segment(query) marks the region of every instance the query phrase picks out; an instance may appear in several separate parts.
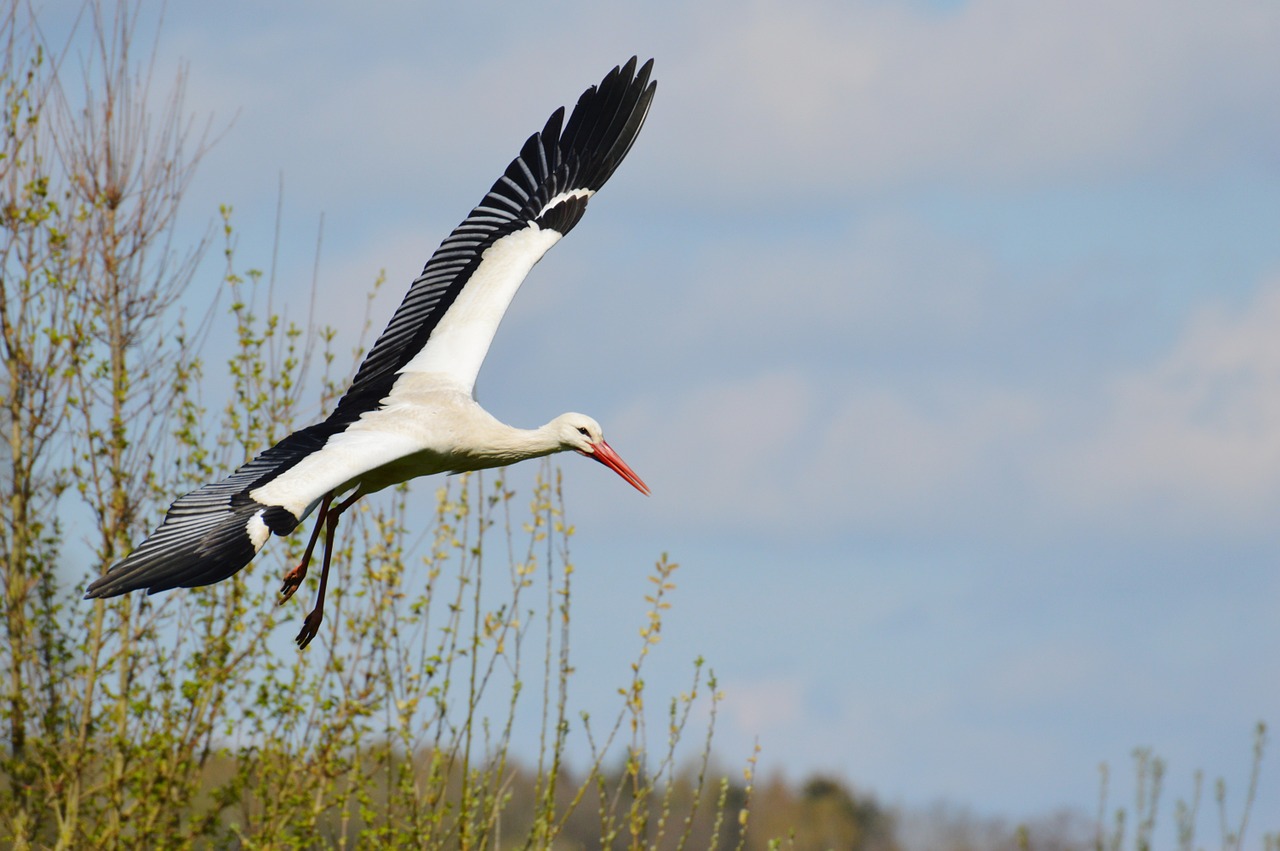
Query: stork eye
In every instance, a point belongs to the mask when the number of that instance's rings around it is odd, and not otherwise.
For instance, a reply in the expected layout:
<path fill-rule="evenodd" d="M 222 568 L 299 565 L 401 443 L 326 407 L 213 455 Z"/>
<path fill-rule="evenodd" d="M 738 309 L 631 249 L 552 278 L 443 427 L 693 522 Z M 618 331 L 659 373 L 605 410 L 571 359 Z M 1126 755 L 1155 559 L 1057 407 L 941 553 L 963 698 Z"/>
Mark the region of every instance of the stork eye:
<path fill-rule="evenodd" d="M 578 427 L 577 430 L 581 435 L 589 437 L 590 435 L 588 429 L 585 427 Z"/>

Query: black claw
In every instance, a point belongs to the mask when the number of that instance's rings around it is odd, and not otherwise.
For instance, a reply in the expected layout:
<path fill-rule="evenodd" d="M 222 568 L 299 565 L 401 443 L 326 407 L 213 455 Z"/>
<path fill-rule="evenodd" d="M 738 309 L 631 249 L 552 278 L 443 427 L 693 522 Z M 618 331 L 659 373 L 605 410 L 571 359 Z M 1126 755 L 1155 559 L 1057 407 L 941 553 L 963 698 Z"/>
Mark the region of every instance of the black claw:
<path fill-rule="evenodd" d="M 305 618 L 303 627 L 296 639 L 296 641 L 300 649 L 305 648 L 318 633 L 319 627 L 322 620 L 322 613 L 313 611 Z"/>
<path fill-rule="evenodd" d="M 300 586 L 301 582 L 290 583 L 289 581 L 285 581 L 279 593 L 280 597 L 277 605 L 284 605 L 294 594 Z"/>

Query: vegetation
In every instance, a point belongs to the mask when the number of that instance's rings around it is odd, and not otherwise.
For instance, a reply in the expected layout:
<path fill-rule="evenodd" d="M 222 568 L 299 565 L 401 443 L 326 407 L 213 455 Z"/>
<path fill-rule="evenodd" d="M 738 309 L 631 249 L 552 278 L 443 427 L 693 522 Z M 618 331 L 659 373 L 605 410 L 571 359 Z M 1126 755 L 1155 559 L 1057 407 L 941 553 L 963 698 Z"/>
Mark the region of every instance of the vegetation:
<path fill-rule="evenodd" d="M 171 497 L 230 470 L 332 403 L 357 361 L 335 357 L 333 330 L 303 328 L 270 310 L 271 280 L 237 265 L 230 210 L 223 210 L 222 310 L 210 299 L 194 328 L 176 317 L 212 239 L 184 248 L 174 230 L 179 205 L 209 139 L 185 110 L 181 75 L 164 92 L 132 52 L 140 6 L 87 7 L 88 47 L 71 86 L 61 56 L 42 45 L 34 14 L 13 4 L 0 22 L 0 76 L 5 105 L 0 157 L 0 333 L 4 424 L 0 579 L 3 583 L 0 656 L 0 844 L 13 848 L 250 847 L 745 847 L 753 780 L 719 777 L 710 766 L 712 728 L 688 738 L 690 718 L 716 717 L 715 676 L 698 660 L 688 690 L 659 709 L 648 706 L 643 669 L 669 608 L 676 564 L 662 557 L 652 571 L 636 657 L 619 683 L 619 713 L 606 720 L 574 715 L 568 703 L 573 564 L 558 475 L 546 464 L 526 507 L 499 475 L 456 477 L 438 488 L 433 518 L 409 517 L 407 490 L 362 505 L 346 525 L 336 558 L 347 576 L 331 595 L 324 642 L 301 654 L 278 633 L 273 580 L 301 556 L 301 532 L 273 547 L 233 581 L 180 593 L 83 602 L 79 589 L 148 532 Z M 214 334 L 235 339 L 223 402 L 209 410 L 201 342 Z M 532 765 L 517 764 L 510 746 L 517 719 L 533 715 L 541 732 Z M 567 744 L 576 735 L 588 765 L 566 766 Z M 650 714 L 664 719 L 651 741 Z"/>
<path fill-rule="evenodd" d="M 757 781 L 753 754 L 742 771 L 723 777 L 710 758 L 718 698 L 715 676 L 699 659 L 685 693 L 653 707 L 643 670 L 668 614 L 677 566 L 663 555 L 652 568 L 636 655 L 618 682 L 618 715 L 604 720 L 575 714 L 569 702 L 573 561 L 558 474 L 545 464 L 531 495 L 518 497 L 500 474 L 460 476 L 438 487 L 431 520 L 411 514 L 407 490 L 364 502 L 346 520 L 335 562 L 345 575 L 331 594 L 322 640 L 300 654 L 291 644 L 298 606 L 280 623 L 274 583 L 301 554 L 303 531 L 275 545 L 233 581 L 179 593 L 82 602 L 79 589 L 147 532 L 173 496 L 226 472 L 332 404 L 356 361 L 335 355 L 335 331 L 300 327 L 271 309 L 271 277 L 238 266 L 230 210 L 223 210 L 222 234 L 186 247 L 175 234 L 176 212 L 210 137 L 184 109 L 184 78 L 156 81 L 132 51 L 140 6 L 87 7 L 88 52 L 73 73 L 41 42 L 33 13 L 13 2 L 0 20 L 0 79 L 5 101 L 0 145 L 0 418 L 3 422 L 0 492 L 0 846 L 9 848 L 296 847 L 898 849 L 903 817 L 832 778 Z M 936 817 L 952 847 L 1119 848 L 1127 840 L 1122 815 L 1108 832 L 1085 833 L 1075 822 L 984 829 L 985 844 L 962 845 L 954 823 Z M 225 264 L 218 296 L 201 304 L 194 326 L 176 318 L 176 304 L 188 306 L 208 248 L 220 238 Z M 208 405 L 202 342 L 214 334 L 237 341 L 231 356 L 216 365 L 222 402 Z M 531 717 L 540 736 L 523 763 L 515 757 L 512 732 Z M 1159 779 L 1139 805 L 1137 848 L 1145 848 Z M 587 754 L 586 765 L 567 764 L 570 741 Z M 1248 807 L 1230 841 L 1243 842 Z"/>
<path fill-rule="evenodd" d="M 238 346 L 227 364 L 231 392 L 217 415 L 203 406 L 200 340 L 216 317 L 175 335 L 171 309 L 192 281 L 204 246 L 175 250 L 175 213 L 205 145 L 184 109 L 181 77 L 161 100 L 130 51 L 137 17 L 124 5 L 111 18 L 92 6 L 93 53 L 83 67 L 83 91 L 68 88 L 57 58 L 42 49 L 30 21 L 12 7 L 3 22 L 4 138 L 0 152 L 3 374 L 6 431 L 3 526 L 3 758 L 0 762 L 0 834 L 15 847 L 185 847 L 197 845 L 291 846 L 551 844 L 591 813 L 602 841 L 621 835 L 643 844 L 691 838 L 709 816 L 715 838 L 728 846 L 740 841 L 738 812 L 724 817 L 730 786 L 706 774 L 706 750 L 692 786 L 676 773 L 677 744 L 696 701 L 716 702 L 714 679 L 697 667 L 689 693 L 671 703 L 668 736 L 654 749 L 645 736 L 642 663 L 661 626 L 676 566 L 663 558 L 656 567 L 647 632 L 615 721 L 600 728 L 583 718 L 594 762 L 580 777 L 562 765 L 571 720 L 567 700 L 572 565 L 558 484 L 548 467 L 521 522 L 502 478 L 464 477 L 441 487 L 426 547 L 410 546 L 404 494 L 365 505 L 344 536 L 341 563 L 356 566 L 332 600 L 327 652 L 280 651 L 271 581 L 301 550 L 296 535 L 233 581 L 187 593 L 86 603 L 76 590 L 144 534 L 172 495 L 221 474 L 288 432 L 304 405 L 306 365 L 320 359 L 322 406 L 332 401 L 337 384 L 331 331 L 313 335 L 271 313 L 260 315 L 261 275 L 237 272 L 227 217 L 225 287 Z M 507 752 L 516 712 L 539 698 L 528 677 L 541 681 L 542 746 L 532 773 L 512 764 Z M 67 538 L 68 517 L 93 530 L 86 542 Z"/>
<path fill-rule="evenodd" d="M 1111 770 L 1107 764 L 1100 765 L 1101 783 L 1096 814 L 1092 819 L 1079 810 L 1064 810 L 1024 823 L 1011 823 L 999 818 L 983 818 L 941 804 L 923 811 L 900 814 L 895 823 L 898 837 L 906 847 L 947 851 L 1147 851 L 1166 848 L 1187 851 L 1210 848 L 1234 851 L 1249 847 L 1280 851 L 1280 833 L 1263 834 L 1260 845 L 1245 845 L 1266 743 L 1266 725 L 1259 724 L 1254 733 L 1251 769 L 1238 810 L 1229 805 L 1226 780 L 1219 778 L 1214 785 L 1214 824 L 1206 831 L 1202 825 L 1203 773 L 1194 773 L 1189 798 L 1180 798 L 1174 803 L 1172 819 L 1161 816 L 1167 765 L 1147 747 L 1133 751 L 1133 797 L 1131 806 L 1110 807 Z M 767 809 L 766 796 L 758 793 L 755 807 Z"/>
<path fill-rule="evenodd" d="M 1164 762 L 1148 748 L 1139 748 L 1133 754 L 1135 774 L 1135 798 L 1132 813 L 1123 808 L 1116 809 L 1108 826 L 1108 802 L 1109 770 L 1105 763 L 1101 768 L 1101 788 L 1096 827 L 1095 848 L 1099 851 L 1120 851 L 1124 848 L 1132 825 L 1132 847 L 1138 851 L 1153 849 L 1166 768 Z M 1226 851 L 1239 851 L 1244 847 L 1266 743 L 1266 725 L 1260 722 L 1255 729 L 1252 765 L 1238 816 L 1233 816 L 1228 805 L 1226 781 L 1220 778 L 1216 781 L 1214 794 L 1220 847 Z M 1179 851 L 1190 851 L 1201 846 L 1198 841 L 1198 825 L 1203 787 L 1203 773 L 1196 771 L 1190 800 L 1180 799 L 1175 804 L 1173 826 Z M 1263 836 L 1263 847 L 1268 851 L 1280 848 L 1280 834 L 1270 833 Z"/>

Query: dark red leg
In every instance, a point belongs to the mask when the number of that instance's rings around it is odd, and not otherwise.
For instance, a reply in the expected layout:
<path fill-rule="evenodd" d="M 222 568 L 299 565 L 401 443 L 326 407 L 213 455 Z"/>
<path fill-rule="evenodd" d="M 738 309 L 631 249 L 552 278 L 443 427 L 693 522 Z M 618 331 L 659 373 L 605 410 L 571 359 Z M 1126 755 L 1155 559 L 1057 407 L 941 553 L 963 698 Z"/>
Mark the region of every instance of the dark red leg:
<path fill-rule="evenodd" d="M 282 605 L 289 600 L 300 586 L 306 575 L 313 551 L 321 530 L 325 523 L 329 507 L 334 495 L 332 491 L 322 498 L 314 528 L 299 565 L 291 570 L 284 576 L 278 604 Z"/>
<path fill-rule="evenodd" d="M 326 513 L 326 535 L 321 574 L 315 607 L 305 618 L 303 627 L 296 640 L 300 649 L 306 647 L 317 633 L 323 618 L 323 609 L 335 533 L 340 515 L 362 495 L 359 489 L 348 498 Z"/>

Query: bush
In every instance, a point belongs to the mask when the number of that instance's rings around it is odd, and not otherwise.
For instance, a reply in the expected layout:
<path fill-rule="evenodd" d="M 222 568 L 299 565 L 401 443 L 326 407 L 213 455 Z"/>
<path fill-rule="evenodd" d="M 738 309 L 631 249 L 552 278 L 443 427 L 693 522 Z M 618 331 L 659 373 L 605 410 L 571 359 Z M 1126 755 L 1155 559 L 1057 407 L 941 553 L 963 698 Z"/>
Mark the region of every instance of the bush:
<path fill-rule="evenodd" d="M 501 475 L 461 476 L 439 487 L 432 521 L 408 513 L 408 490 L 362 503 L 345 524 L 334 562 L 346 577 L 331 594 L 323 641 L 300 653 L 287 640 L 297 611 L 280 638 L 273 580 L 301 553 L 300 532 L 278 544 L 233 580 L 190 591 L 85 602 L 77 589 L 139 541 L 174 496 L 234 467 L 302 423 L 301 412 L 330 406 L 343 382 L 331 329 L 300 328 L 270 310 L 270 282 L 236 268 L 230 210 L 223 211 L 229 313 L 216 311 L 216 297 L 194 329 L 173 318 L 174 305 L 194 288 L 206 242 L 178 251 L 174 225 L 184 190 L 207 145 L 183 107 L 183 77 L 176 77 L 158 112 L 148 106 L 156 85 L 130 53 L 140 8 L 121 3 L 112 16 L 92 5 L 81 86 L 66 85 L 61 58 L 42 48 L 35 20 L 14 7 L 3 21 L 4 138 L 0 150 L 0 332 L 3 338 L 5 448 L 0 687 L 5 752 L 0 762 L 0 838 L 13 847 L 547 847 L 570 839 L 635 847 L 736 843 L 744 792 L 708 775 L 710 729 L 688 770 L 677 771 L 678 747 L 696 701 L 716 706 L 714 678 L 697 663 L 689 693 L 670 702 L 661 743 L 647 742 L 642 668 L 666 613 L 675 563 L 658 560 L 638 654 L 622 682 L 619 715 L 604 725 L 572 715 L 568 702 L 572 565 L 558 474 L 545 464 L 525 511 Z M 234 336 L 227 400 L 212 414 L 203 403 L 202 339 Z M 517 712 L 540 717 L 542 733 L 534 767 L 516 765 L 510 743 Z M 592 763 L 577 775 L 563 764 L 568 740 L 585 736 Z M 317 385 L 301 380 L 317 358 L 323 374 Z"/>

